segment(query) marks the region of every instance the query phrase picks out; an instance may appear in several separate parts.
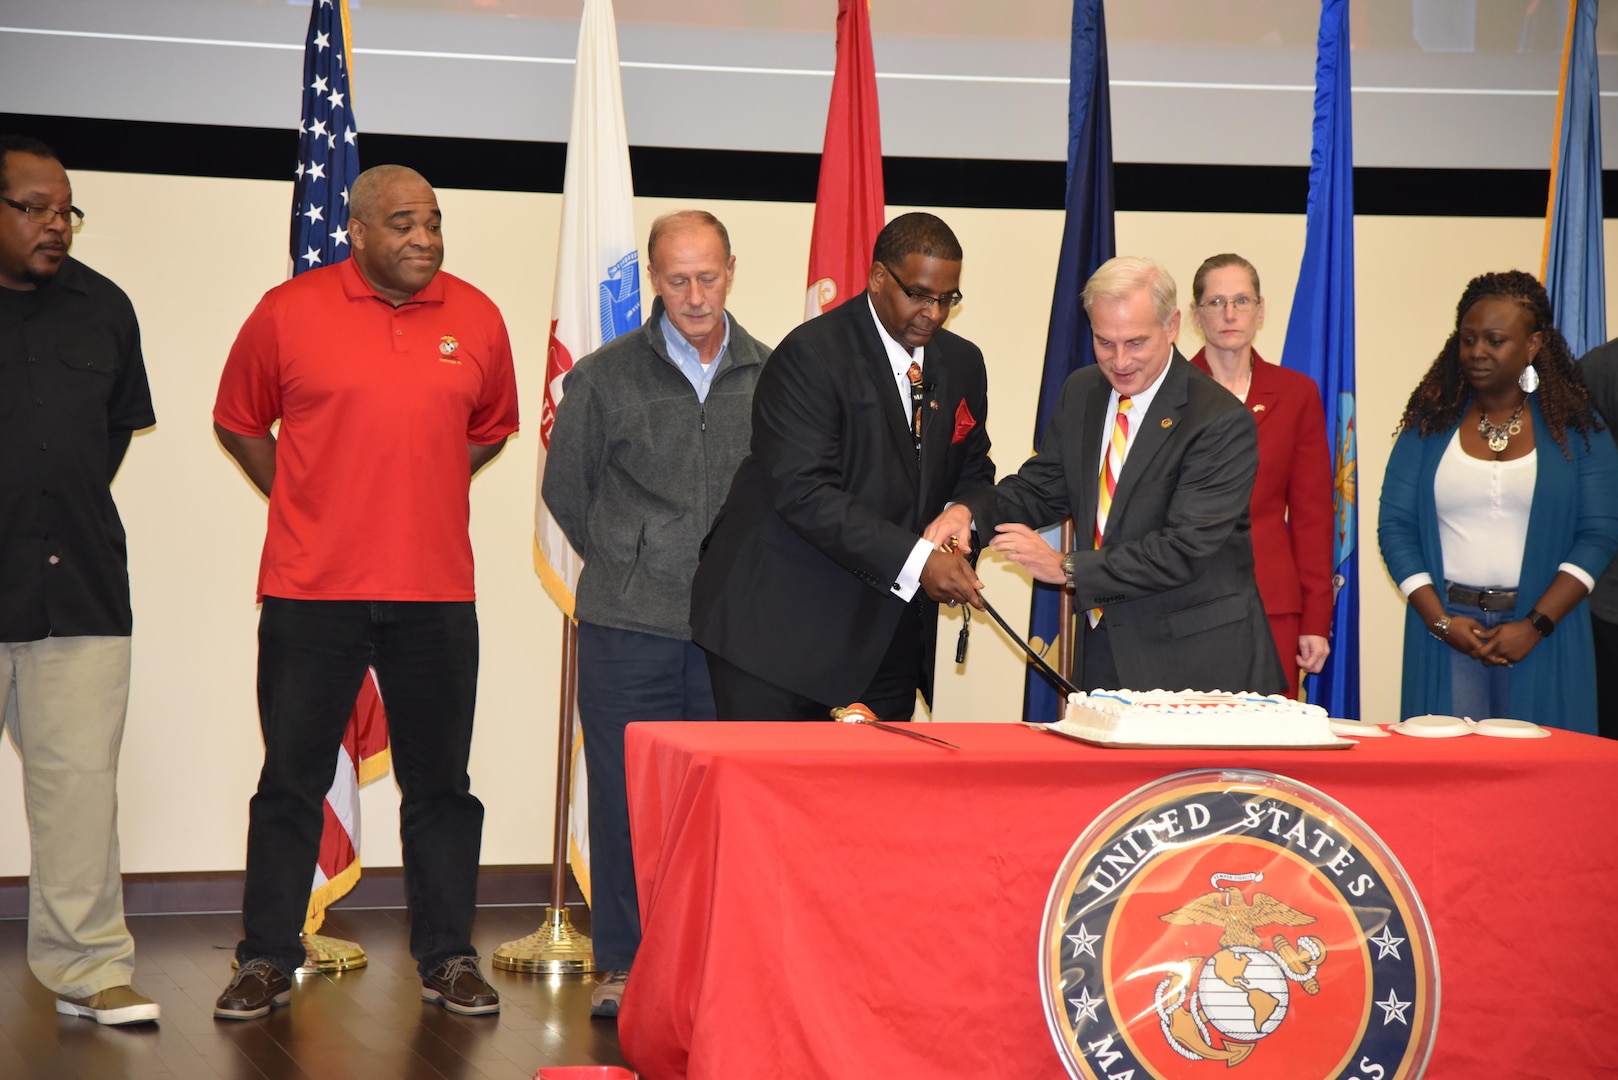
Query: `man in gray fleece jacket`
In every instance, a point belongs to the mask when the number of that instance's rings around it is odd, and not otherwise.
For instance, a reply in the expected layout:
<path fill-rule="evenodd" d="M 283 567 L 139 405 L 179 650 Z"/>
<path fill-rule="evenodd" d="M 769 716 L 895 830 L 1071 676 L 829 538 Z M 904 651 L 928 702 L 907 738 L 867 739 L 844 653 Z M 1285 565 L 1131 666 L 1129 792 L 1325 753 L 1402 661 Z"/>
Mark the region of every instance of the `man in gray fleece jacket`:
<path fill-rule="evenodd" d="M 542 487 L 544 501 L 584 563 L 575 594 L 578 625 L 578 700 L 588 775 L 592 894 L 591 928 L 597 967 L 609 973 L 592 994 L 592 1013 L 615 1017 L 640 936 L 625 787 L 624 729 L 633 720 L 714 720 L 715 707 L 704 653 L 690 642 L 689 603 L 700 546 L 749 447 L 753 391 L 770 351 L 724 312 L 735 263 L 723 223 L 704 211 L 682 211 L 654 221 L 647 244 L 648 271 L 657 298 L 643 327 L 615 339 L 579 362 L 567 376 L 548 449 Z"/>

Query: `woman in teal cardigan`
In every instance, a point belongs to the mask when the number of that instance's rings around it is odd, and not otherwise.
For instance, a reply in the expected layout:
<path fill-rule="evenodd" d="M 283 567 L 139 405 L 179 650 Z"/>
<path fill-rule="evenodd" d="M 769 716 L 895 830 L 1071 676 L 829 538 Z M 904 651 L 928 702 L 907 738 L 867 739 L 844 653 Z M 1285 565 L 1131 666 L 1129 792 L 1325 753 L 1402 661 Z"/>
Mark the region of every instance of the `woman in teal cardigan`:
<path fill-rule="evenodd" d="M 1384 478 L 1378 525 L 1379 547 L 1390 574 L 1409 601 L 1404 634 L 1402 717 L 1429 713 L 1510 717 L 1593 734 L 1596 729 L 1593 645 L 1585 595 L 1618 549 L 1618 450 L 1602 428 L 1537 279 L 1523 272 L 1510 272 L 1473 278 L 1458 305 L 1455 331 L 1409 400 Z"/>

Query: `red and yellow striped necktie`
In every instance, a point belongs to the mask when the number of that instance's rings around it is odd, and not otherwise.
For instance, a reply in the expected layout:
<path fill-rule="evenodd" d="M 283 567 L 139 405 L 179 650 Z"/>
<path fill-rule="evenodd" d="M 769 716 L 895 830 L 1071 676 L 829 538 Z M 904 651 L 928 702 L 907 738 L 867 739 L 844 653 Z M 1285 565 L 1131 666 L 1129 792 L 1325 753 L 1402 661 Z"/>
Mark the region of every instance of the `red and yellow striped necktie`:
<path fill-rule="evenodd" d="M 1127 449 L 1129 428 L 1128 414 L 1132 408 L 1132 397 L 1120 396 L 1114 422 L 1102 464 L 1094 532 L 1094 548 L 1099 549 L 1102 545 L 1106 525 Z M 1101 616 L 1101 608 L 1097 607 L 1089 610 L 1089 620 L 1092 628 L 1096 626 Z"/>

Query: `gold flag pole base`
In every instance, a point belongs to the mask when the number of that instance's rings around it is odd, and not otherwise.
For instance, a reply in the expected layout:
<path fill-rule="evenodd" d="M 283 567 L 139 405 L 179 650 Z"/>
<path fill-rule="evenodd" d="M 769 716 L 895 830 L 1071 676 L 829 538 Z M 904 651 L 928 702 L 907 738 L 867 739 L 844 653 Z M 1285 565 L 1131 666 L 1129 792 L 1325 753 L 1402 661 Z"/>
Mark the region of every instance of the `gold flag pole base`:
<path fill-rule="evenodd" d="M 353 941 L 317 934 L 303 934 L 302 939 L 306 952 L 306 962 L 296 970 L 296 974 L 321 974 L 341 972 L 366 967 L 369 961 L 362 946 Z"/>
<path fill-rule="evenodd" d="M 299 975 L 336 973 L 366 967 L 368 959 L 364 950 L 357 942 L 318 934 L 304 934 L 299 935 L 306 951 L 306 962 L 297 968 L 295 973 Z M 239 969 L 239 962 L 234 956 L 231 961 L 232 970 Z"/>
<path fill-rule="evenodd" d="M 595 971 L 592 941 L 589 936 L 572 926 L 569 911 L 564 907 L 548 905 L 544 924 L 537 930 L 522 938 L 502 944 L 493 954 L 492 964 L 495 969 L 528 973 L 553 974 L 571 974 Z"/>

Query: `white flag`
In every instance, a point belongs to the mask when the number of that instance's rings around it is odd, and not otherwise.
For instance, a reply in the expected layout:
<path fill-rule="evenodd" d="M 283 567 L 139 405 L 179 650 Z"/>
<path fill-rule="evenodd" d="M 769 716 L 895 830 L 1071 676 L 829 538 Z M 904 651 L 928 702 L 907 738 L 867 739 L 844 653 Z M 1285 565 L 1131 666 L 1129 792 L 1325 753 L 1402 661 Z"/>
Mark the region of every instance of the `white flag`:
<path fill-rule="evenodd" d="M 576 64 L 574 92 L 564 183 L 561 230 L 549 342 L 536 491 L 536 568 L 547 591 L 566 615 L 572 616 L 580 562 L 538 492 L 557 406 L 563 398 L 563 378 L 576 362 L 619 335 L 641 325 L 638 252 L 633 219 L 631 178 L 612 0 L 585 0 Z M 575 737 L 569 835 L 570 860 L 585 896 L 589 899 L 587 791 L 581 740 Z"/>

